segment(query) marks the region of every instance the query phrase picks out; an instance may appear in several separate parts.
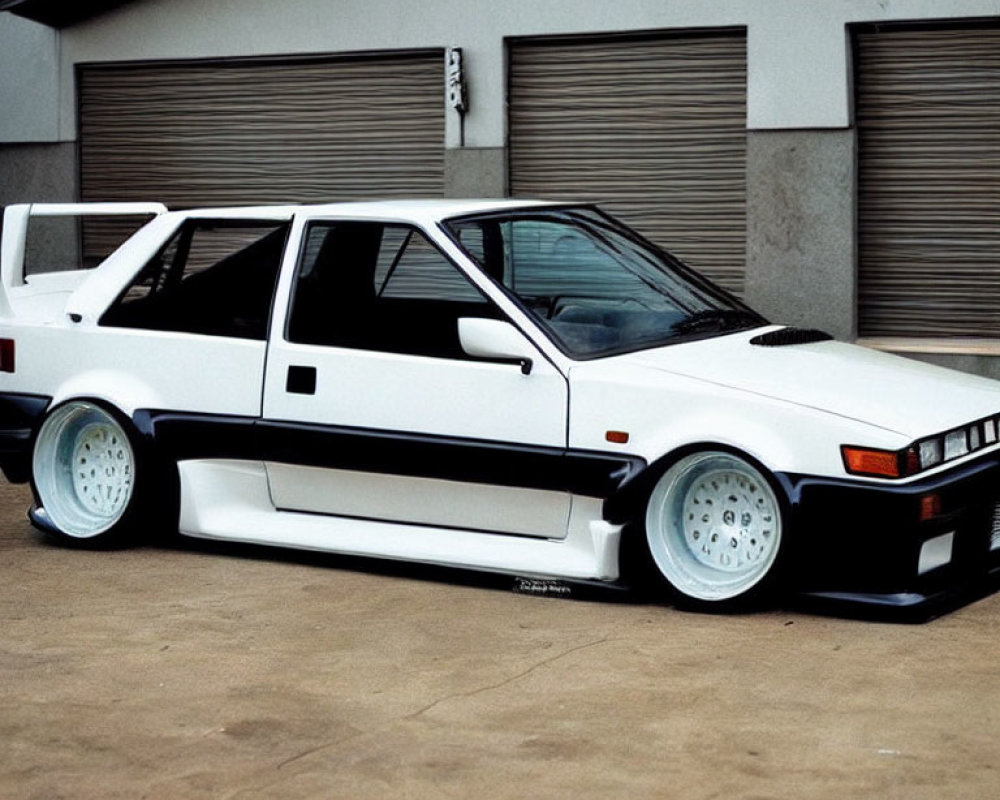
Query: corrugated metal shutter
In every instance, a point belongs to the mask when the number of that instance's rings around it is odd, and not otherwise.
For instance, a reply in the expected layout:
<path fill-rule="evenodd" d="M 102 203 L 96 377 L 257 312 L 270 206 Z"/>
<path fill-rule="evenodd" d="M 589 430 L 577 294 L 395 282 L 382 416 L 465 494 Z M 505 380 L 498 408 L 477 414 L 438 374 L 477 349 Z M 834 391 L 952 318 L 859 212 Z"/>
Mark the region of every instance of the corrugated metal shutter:
<path fill-rule="evenodd" d="M 83 200 L 159 200 L 171 207 L 337 201 L 348 199 L 412 196 L 443 196 L 444 102 L 443 52 L 424 52 L 416 54 L 346 59 L 336 58 L 288 63 L 274 61 L 83 66 L 79 72 L 81 164 L 81 193 Z M 103 232 L 91 229 L 84 249 L 100 248 Z"/>
<path fill-rule="evenodd" d="M 856 117 L 859 135 L 859 331 L 868 336 L 961 336 L 1000 337 L 1000 28 L 987 28 L 862 32 L 856 33 Z"/>
<path fill-rule="evenodd" d="M 743 32 L 715 32 L 603 41 L 571 40 L 514 43 L 510 51 L 510 176 L 512 193 L 517 196 L 595 201 L 730 289 L 742 290 L 745 254 L 746 45 Z"/>

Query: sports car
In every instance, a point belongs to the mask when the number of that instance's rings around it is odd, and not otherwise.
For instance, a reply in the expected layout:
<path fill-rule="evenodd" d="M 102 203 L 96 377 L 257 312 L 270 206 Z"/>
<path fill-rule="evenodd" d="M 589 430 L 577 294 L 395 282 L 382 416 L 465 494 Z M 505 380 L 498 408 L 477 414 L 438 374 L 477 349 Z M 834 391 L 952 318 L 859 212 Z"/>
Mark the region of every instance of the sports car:
<path fill-rule="evenodd" d="M 133 541 L 159 526 L 191 536 L 452 566 L 547 580 L 643 585 L 681 605 L 727 610 L 784 592 L 906 608 L 920 605 L 1000 571 L 1000 384 L 834 340 L 822 331 L 777 325 L 594 206 L 520 201 L 395 201 L 307 206 L 167 210 L 156 204 L 20 205 L 5 210 L 0 298 L 0 464 L 9 480 L 32 483 L 34 524 L 65 543 L 94 546 Z M 153 217 L 97 267 L 24 274 L 25 230 L 37 216 L 144 214 Z"/>

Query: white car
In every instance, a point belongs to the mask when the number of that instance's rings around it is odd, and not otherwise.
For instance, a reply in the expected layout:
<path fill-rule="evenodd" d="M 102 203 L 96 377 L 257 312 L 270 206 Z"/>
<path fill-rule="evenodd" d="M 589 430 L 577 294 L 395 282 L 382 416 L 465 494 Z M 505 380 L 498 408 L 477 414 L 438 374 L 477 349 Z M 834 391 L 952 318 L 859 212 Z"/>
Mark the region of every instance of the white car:
<path fill-rule="evenodd" d="M 594 207 L 508 201 L 405 201 L 312 206 L 233 208 L 169 212 L 157 205 L 10 206 L 5 213 L 0 301 L 0 464 L 10 480 L 32 482 L 34 524 L 67 542 L 95 545 L 131 539 L 160 523 L 191 536 L 406 560 L 545 579 L 617 583 L 650 580 L 677 601 L 700 608 L 729 608 L 774 589 L 898 606 L 918 605 L 997 571 L 1000 566 L 1000 384 L 834 341 L 821 332 L 776 326 Z M 24 230 L 33 215 L 147 212 L 155 216 L 97 268 L 23 276 Z"/>

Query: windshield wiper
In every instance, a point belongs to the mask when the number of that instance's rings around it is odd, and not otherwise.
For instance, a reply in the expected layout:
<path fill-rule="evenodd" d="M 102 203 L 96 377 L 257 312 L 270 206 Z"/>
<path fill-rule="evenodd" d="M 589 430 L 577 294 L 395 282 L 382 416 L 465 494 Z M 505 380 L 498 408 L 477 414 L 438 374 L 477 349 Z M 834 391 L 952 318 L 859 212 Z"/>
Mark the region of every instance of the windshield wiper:
<path fill-rule="evenodd" d="M 671 329 L 677 333 L 722 332 L 742 330 L 767 324 L 763 317 L 752 311 L 740 309 L 707 309 L 693 314 L 673 325 Z"/>

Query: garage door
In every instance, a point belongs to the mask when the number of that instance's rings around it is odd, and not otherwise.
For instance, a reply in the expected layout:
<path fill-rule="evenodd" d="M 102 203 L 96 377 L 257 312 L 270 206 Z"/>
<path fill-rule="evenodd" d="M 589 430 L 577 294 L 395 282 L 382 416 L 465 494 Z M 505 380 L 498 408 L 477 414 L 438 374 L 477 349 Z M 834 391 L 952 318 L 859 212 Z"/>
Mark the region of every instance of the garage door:
<path fill-rule="evenodd" d="M 860 31 L 855 34 L 857 103 L 856 116 L 859 138 L 859 327 L 861 335 L 921 337 L 964 336 L 1000 338 L 1000 54 L 1000 27 L 963 29 Z"/>
<path fill-rule="evenodd" d="M 744 32 L 720 32 L 608 40 L 520 41 L 510 50 L 510 177 L 512 193 L 517 196 L 595 201 L 730 289 L 742 290 L 745 254 L 746 44 Z"/>
<path fill-rule="evenodd" d="M 278 63 L 271 61 L 82 66 L 79 75 L 81 193 L 83 200 L 158 200 L 171 207 L 328 201 L 405 196 L 439 197 L 443 192 L 444 103 L 443 52 L 436 51 L 394 56 Z M 86 237 L 85 250 L 101 247 L 100 231 Z"/>

